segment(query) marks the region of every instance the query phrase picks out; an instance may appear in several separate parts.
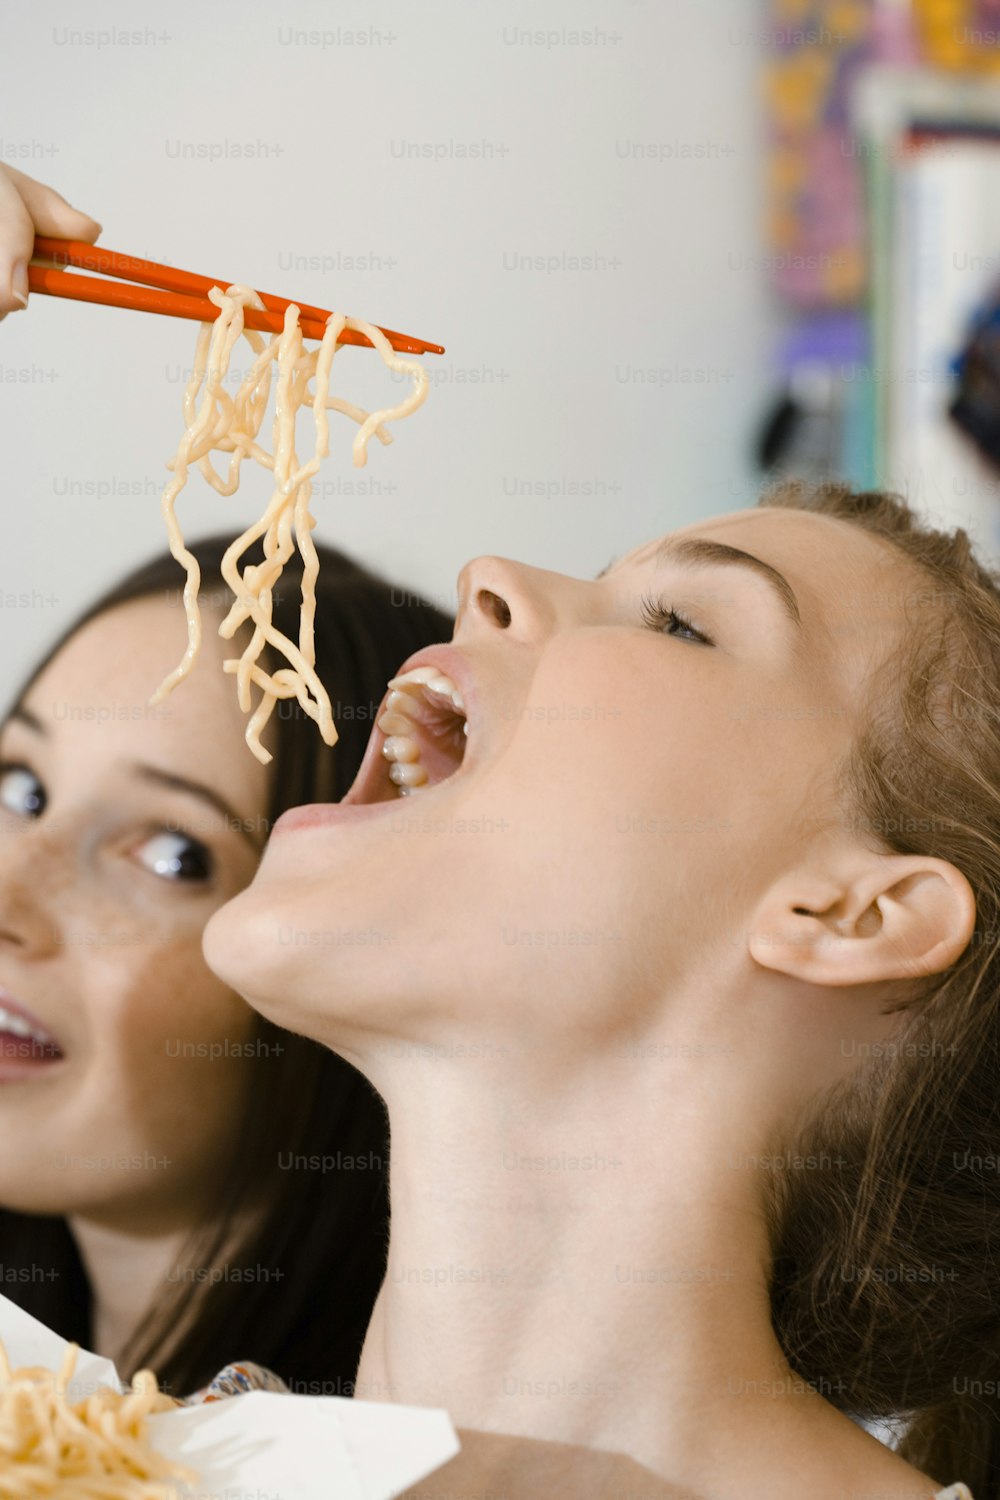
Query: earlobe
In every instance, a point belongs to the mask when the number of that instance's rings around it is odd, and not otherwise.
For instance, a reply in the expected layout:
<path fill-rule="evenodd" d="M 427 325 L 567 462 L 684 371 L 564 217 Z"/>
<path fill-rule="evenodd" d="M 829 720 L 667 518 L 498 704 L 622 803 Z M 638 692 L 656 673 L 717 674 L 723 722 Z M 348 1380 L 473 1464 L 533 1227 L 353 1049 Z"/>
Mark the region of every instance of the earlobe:
<path fill-rule="evenodd" d="M 866 854 L 853 872 L 837 875 L 795 872 L 773 886 L 758 909 L 748 937 L 748 951 L 756 963 L 793 978 L 827 986 L 851 986 L 893 980 L 916 979 L 942 972 L 958 959 L 972 938 L 976 913 L 974 892 L 965 876 L 947 861 L 924 856 Z"/>

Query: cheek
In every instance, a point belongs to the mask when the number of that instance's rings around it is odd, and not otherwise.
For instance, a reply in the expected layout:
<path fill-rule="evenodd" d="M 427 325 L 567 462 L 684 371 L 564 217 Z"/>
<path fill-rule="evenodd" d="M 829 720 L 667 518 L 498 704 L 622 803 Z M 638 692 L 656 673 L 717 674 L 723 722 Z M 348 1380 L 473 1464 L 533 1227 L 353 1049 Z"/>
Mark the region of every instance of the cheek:
<path fill-rule="evenodd" d="M 94 961 L 88 989 L 91 995 L 90 1010 L 97 1042 L 119 1057 L 124 1067 L 148 1069 L 174 1054 L 186 1044 L 204 1044 L 207 1049 L 219 1041 L 248 1039 L 254 1029 L 254 1017 L 245 1004 L 208 969 L 202 953 L 202 931 L 200 921 L 183 934 L 157 935 L 141 928 L 122 934 L 118 946 L 108 945 Z"/>
<path fill-rule="evenodd" d="M 534 681 L 505 760 L 525 802 L 559 807 L 561 821 L 572 838 L 643 811 L 669 821 L 681 810 L 701 816 L 717 810 L 726 789 L 733 724 L 726 714 L 723 675 L 700 648 L 654 638 L 607 642 L 585 654 L 551 650 Z"/>
<path fill-rule="evenodd" d="M 108 965 L 102 989 L 108 1003 L 102 1007 L 100 993 L 93 994 L 94 1009 L 99 1015 L 88 1094 L 112 1109 L 112 1127 L 116 1133 L 127 1125 L 132 1133 L 162 1150 L 171 1160 L 171 1179 L 182 1180 L 192 1171 L 197 1175 L 224 1147 L 234 1123 L 241 1117 L 255 1073 L 257 1018 L 246 1004 L 209 971 L 201 954 L 200 938 L 140 950 L 126 969 Z M 101 973 L 94 976 L 101 988 Z"/>
<path fill-rule="evenodd" d="M 716 918 L 715 894 L 739 865 L 748 801 L 768 759 L 767 724 L 743 726 L 730 715 L 731 689 L 722 670 L 705 651 L 664 640 L 619 640 L 588 654 L 550 653 L 536 678 L 513 738 L 488 780 L 492 802 L 506 809 L 512 831 L 506 842 L 505 908 L 527 927 L 558 926 L 568 941 L 614 942 L 617 955 L 654 954 L 661 942 L 675 944 L 680 930 L 704 935 Z M 475 884 L 474 870 L 462 872 Z"/>

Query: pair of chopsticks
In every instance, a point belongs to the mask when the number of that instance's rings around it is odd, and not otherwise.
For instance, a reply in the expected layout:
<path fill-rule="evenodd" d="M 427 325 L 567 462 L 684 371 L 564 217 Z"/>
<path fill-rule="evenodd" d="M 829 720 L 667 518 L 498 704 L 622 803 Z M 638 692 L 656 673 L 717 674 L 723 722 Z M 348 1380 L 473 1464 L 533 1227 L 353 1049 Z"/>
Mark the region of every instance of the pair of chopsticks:
<path fill-rule="evenodd" d="M 28 274 L 30 292 L 208 322 L 214 321 L 221 311 L 206 295 L 214 286 L 225 290 L 231 281 L 199 275 L 85 243 L 36 235 L 33 254 L 38 258 L 120 279 L 104 280 L 29 263 Z M 284 313 L 292 299 L 260 293 L 265 309 L 244 308 L 244 325 L 259 331 L 281 333 Z M 322 339 L 330 312 L 297 301 L 300 312 L 299 326 L 304 337 Z M 412 336 L 381 328 L 396 352 L 444 354 L 443 347 Z M 337 342 L 373 347 L 366 335 L 345 328 Z"/>

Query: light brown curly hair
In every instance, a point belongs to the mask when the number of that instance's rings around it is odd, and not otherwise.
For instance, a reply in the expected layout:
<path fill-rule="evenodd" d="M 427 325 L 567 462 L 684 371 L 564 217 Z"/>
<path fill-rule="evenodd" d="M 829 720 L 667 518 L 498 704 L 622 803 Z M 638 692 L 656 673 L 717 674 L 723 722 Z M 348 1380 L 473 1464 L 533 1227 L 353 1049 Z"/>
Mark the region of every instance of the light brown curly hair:
<path fill-rule="evenodd" d="M 927 581 L 903 601 L 909 625 L 902 644 L 872 677 L 855 743 L 839 769 L 839 789 L 853 829 L 877 851 L 934 856 L 952 863 L 972 885 L 978 909 L 974 935 L 959 958 L 945 972 L 907 984 L 890 1009 L 900 1012 L 900 1030 L 892 1045 L 824 1096 L 800 1146 L 830 1168 L 784 1176 L 770 1197 L 773 1255 L 771 1299 L 774 1326 L 792 1367 L 844 1411 L 863 1418 L 906 1417 L 902 1456 L 943 1484 L 962 1478 L 979 1500 L 1000 1500 L 1000 1152 L 1000 575 L 977 560 L 965 530 L 946 533 L 924 524 L 901 498 L 878 491 L 858 493 L 846 485 L 785 483 L 765 494 L 759 504 L 808 511 L 848 522 L 893 545 Z"/>

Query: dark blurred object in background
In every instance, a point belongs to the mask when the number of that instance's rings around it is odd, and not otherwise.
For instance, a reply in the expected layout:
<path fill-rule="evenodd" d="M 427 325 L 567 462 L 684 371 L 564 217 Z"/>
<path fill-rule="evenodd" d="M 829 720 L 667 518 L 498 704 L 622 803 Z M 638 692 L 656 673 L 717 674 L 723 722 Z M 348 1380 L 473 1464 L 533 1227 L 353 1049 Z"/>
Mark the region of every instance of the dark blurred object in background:
<path fill-rule="evenodd" d="M 958 391 L 949 407 L 949 416 L 972 440 L 993 465 L 1000 470 L 1000 293 L 977 319 L 970 343 L 956 364 L 955 370 L 958 380 Z"/>

